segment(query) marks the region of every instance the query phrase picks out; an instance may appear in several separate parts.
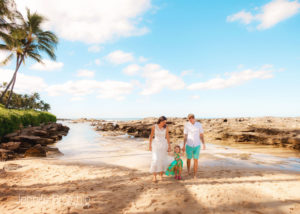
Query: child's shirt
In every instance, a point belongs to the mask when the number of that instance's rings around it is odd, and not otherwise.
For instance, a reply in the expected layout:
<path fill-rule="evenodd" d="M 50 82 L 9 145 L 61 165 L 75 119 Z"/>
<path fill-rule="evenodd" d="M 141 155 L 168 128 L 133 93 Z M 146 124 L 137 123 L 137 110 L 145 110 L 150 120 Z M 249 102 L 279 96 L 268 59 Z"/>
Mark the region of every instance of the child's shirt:
<path fill-rule="evenodd" d="M 180 154 L 181 153 L 174 153 L 174 159 L 177 160 L 181 159 Z"/>

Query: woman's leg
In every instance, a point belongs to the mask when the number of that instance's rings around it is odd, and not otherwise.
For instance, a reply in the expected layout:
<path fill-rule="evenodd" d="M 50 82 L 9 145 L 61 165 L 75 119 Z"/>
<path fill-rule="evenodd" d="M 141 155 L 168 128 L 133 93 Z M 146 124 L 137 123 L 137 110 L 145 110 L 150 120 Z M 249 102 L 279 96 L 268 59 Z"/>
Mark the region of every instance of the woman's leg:
<path fill-rule="evenodd" d="M 163 176 L 164 172 L 162 172 L 164 171 L 160 172 L 160 176 L 161 180 L 163 180 Z"/>
<path fill-rule="evenodd" d="M 156 172 L 153 173 L 153 177 L 152 181 L 156 182 L 157 180 L 156 176 Z"/>

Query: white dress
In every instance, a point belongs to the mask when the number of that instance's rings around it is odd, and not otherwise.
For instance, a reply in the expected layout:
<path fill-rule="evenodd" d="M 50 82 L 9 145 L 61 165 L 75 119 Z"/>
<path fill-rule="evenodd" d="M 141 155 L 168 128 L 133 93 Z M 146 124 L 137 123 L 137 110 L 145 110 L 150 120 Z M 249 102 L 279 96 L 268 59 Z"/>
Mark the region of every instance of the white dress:
<path fill-rule="evenodd" d="M 155 128 L 154 139 L 152 142 L 152 160 L 150 170 L 151 173 L 156 172 L 165 172 L 168 166 L 168 160 L 167 155 L 168 145 L 166 137 L 166 128 L 160 129 L 156 123 Z"/>

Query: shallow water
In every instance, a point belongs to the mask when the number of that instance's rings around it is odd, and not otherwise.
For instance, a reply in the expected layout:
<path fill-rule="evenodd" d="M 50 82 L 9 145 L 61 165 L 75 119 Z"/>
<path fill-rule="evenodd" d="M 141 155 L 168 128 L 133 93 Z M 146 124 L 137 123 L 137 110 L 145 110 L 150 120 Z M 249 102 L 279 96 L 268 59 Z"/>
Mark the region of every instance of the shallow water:
<path fill-rule="evenodd" d="M 119 136 L 104 136 L 93 130 L 93 127 L 88 123 L 74 123 L 63 121 L 62 123 L 70 127 L 69 134 L 56 144 L 58 148 L 64 155 L 60 157 L 63 160 L 75 162 L 94 164 L 109 164 L 128 167 L 146 171 L 149 170 L 151 159 L 151 152 L 148 151 L 148 141 L 144 139 L 134 139 L 127 135 Z M 274 153 L 274 148 L 268 148 L 263 151 L 270 151 L 267 153 L 258 152 L 247 145 L 247 149 L 244 149 L 242 144 L 239 148 L 234 148 L 226 146 L 207 143 L 207 149 L 201 151 L 199 162 L 200 166 L 204 166 L 211 167 L 216 166 L 220 167 L 243 168 L 257 168 L 295 171 L 300 172 L 300 159 L 298 155 L 294 157 L 289 155 L 295 153 L 288 153 L 285 157 L 273 155 Z M 168 161 L 172 162 L 172 157 L 168 156 Z"/>
<path fill-rule="evenodd" d="M 127 135 L 114 137 L 110 136 L 103 136 L 95 131 L 94 131 L 92 126 L 88 123 L 72 123 L 63 121 L 63 124 L 69 126 L 70 128 L 69 134 L 56 144 L 58 148 L 64 155 L 59 158 L 68 161 L 95 164 L 110 164 L 119 166 L 123 166 L 131 168 L 136 168 L 148 170 L 151 158 L 151 153 L 147 149 L 144 140 L 140 139 L 133 139 Z"/>

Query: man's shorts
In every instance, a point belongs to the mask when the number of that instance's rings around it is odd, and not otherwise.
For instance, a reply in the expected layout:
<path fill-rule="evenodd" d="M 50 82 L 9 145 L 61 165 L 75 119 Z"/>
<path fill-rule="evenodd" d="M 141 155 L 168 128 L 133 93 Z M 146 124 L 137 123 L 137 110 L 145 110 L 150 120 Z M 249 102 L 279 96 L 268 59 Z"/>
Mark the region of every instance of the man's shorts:
<path fill-rule="evenodd" d="M 200 158 L 199 157 L 200 149 L 200 145 L 199 145 L 195 147 L 193 147 L 186 145 L 186 149 L 187 159 L 193 159 L 191 158 L 196 159 Z"/>

